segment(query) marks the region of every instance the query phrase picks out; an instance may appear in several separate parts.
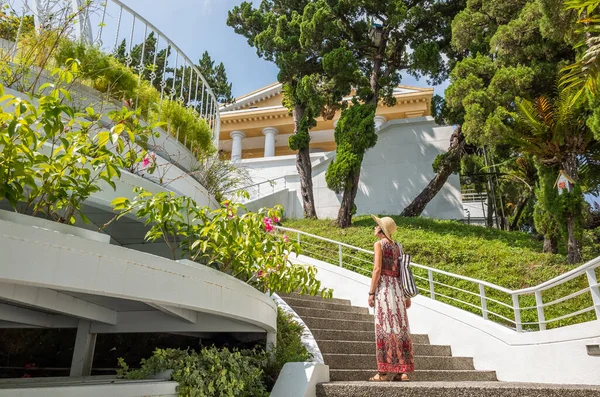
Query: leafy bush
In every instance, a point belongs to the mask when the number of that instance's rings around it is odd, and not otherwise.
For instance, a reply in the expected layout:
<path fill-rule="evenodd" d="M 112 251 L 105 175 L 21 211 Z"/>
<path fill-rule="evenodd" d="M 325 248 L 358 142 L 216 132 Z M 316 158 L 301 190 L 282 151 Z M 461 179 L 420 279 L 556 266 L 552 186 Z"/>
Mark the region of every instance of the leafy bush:
<path fill-rule="evenodd" d="M 261 291 L 282 292 L 289 293 L 293 291 L 315 295 L 331 296 L 330 290 L 321 290 L 321 284 L 316 278 L 316 268 L 291 264 L 287 256 L 298 252 L 298 247 L 296 243 L 275 238 L 270 233 L 273 229 L 272 223 L 282 217 L 282 207 L 268 209 L 264 208 L 255 213 L 249 212 L 239 215 L 245 208 L 240 204 L 226 202 L 219 208 L 215 210 L 205 207 L 199 207 L 190 197 L 178 197 L 173 193 L 162 192 L 155 195 L 136 187 L 138 195 L 134 200 L 118 198 L 111 203 L 118 214 L 116 219 L 133 212 L 138 219 L 144 219 L 151 227 L 146 236 L 146 240 L 153 241 L 161 239 L 169 246 L 174 259 L 181 257 L 210 266 L 250 284 Z"/>
<path fill-rule="evenodd" d="M 162 100 L 159 104 L 151 117 L 153 121 L 161 120 L 164 124 L 166 129 L 172 136 L 177 137 L 180 142 L 188 146 L 204 148 L 207 152 L 214 153 L 215 149 L 212 146 L 212 133 L 206 121 L 200 118 L 198 112 L 193 108 L 183 106 L 180 102 L 171 100 Z"/>
<path fill-rule="evenodd" d="M 118 375 L 127 379 L 145 379 L 166 370 L 173 370 L 171 378 L 179 383 L 177 390 L 179 396 L 186 397 L 200 397 L 223 396 L 233 397 L 242 396 L 254 396 L 259 397 L 268 395 L 263 380 L 263 371 L 259 365 L 261 360 L 250 354 L 243 354 L 238 351 L 220 350 L 213 347 L 196 352 L 188 350 L 164 349 L 157 349 L 151 358 L 143 360 L 141 368 L 137 370 L 130 370 L 124 360 L 120 359 Z M 265 357 L 259 354 L 258 358 Z"/>
<path fill-rule="evenodd" d="M 305 362 L 310 361 L 313 357 L 311 353 L 307 351 L 306 347 L 302 344 L 301 337 L 303 332 L 303 328 L 299 324 L 293 320 L 292 316 L 283 311 L 281 308 L 278 308 L 277 323 L 277 345 L 266 364 L 264 369 L 268 387 L 270 389 L 277 379 L 284 365 L 289 362 Z"/>
<path fill-rule="evenodd" d="M 568 263 L 564 254 L 555 255 L 542 253 L 542 243 L 526 233 L 505 231 L 465 225 L 458 222 L 393 216 L 398 226 L 395 237 L 412 256 L 415 263 L 486 281 L 511 289 L 519 289 L 537 285 L 576 267 Z M 362 216 L 356 219 L 353 226 L 346 229 L 339 229 L 331 226 L 329 220 L 286 220 L 284 226 L 342 242 L 365 249 L 371 250 L 375 241 L 373 234 L 373 222 L 370 217 Z M 478 285 L 462 282 L 440 275 L 434 275 L 434 281 L 455 286 L 470 291 L 476 295 L 467 294 L 436 284 L 436 292 L 456 299 L 480 306 Z M 545 312 L 547 321 L 592 305 L 590 294 L 584 294 L 556 305 L 546 307 Z M 343 248 L 344 266 L 367 276 L 371 276 L 373 256 Z M 310 256 L 338 264 L 337 246 L 303 236 L 302 240 L 312 244 Z M 583 276 L 559 287 L 550 289 L 543 293 L 544 302 L 549 302 L 587 287 L 587 279 Z M 549 323 L 548 328 L 586 321 L 595 318 L 592 311 L 576 317 Z M 514 310 L 488 300 L 488 309 L 510 319 L 514 317 Z M 427 272 L 414 267 L 417 284 L 426 296 L 429 289 Z M 583 249 L 587 260 L 594 258 L 600 253 L 590 234 Z M 486 288 L 487 297 L 512 306 L 511 297 Z M 436 299 L 481 315 L 481 310 L 467 305 L 462 305 L 448 298 L 436 295 Z M 521 312 L 522 322 L 537 322 L 536 309 L 526 309 Z M 520 307 L 528 307 L 536 305 L 534 296 L 520 297 Z M 489 316 L 493 320 L 508 325 L 513 325 L 497 317 Z M 535 329 L 535 324 L 524 328 Z"/>
<path fill-rule="evenodd" d="M 90 107 L 83 113 L 76 113 L 64 100 L 70 101 L 70 92 L 63 87 L 71 82 L 78 69 L 77 63 L 72 62 L 69 69 L 55 69 L 52 74 L 56 79 L 55 84 L 46 84 L 41 87 L 37 105 L 30 101 L 16 98 L 9 95 L 3 96 L 4 102 L 0 114 L 0 200 L 6 199 L 15 210 L 23 213 L 44 214 L 49 218 L 62 223 L 75 223 L 75 213 L 86 219 L 81 212 L 81 205 L 91 194 L 100 190 L 102 181 L 115 188 L 114 179 L 120 177 L 120 168 L 127 168 L 144 155 L 144 151 L 125 142 L 133 142 L 137 137 L 151 133 L 151 127 L 145 128 L 141 126 L 134 112 L 114 112 L 109 115 L 113 120 L 120 120 L 110 131 L 104 130 L 99 123 L 100 117 Z"/>
<path fill-rule="evenodd" d="M 224 201 L 226 193 L 232 192 L 250 183 L 251 179 L 249 171 L 238 162 L 222 159 L 217 156 L 211 156 L 201 153 L 198 157 L 199 163 L 198 167 L 191 171 L 191 175 L 205 187 L 210 195 L 214 196 L 218 202 Z"/>

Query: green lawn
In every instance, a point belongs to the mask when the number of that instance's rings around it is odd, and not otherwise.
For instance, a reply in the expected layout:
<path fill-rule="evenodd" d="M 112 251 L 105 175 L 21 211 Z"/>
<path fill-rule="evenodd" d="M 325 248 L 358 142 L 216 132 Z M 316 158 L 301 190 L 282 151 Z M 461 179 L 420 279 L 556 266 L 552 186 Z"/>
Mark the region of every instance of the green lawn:
<path fill-rule="evenodd" d="M 392 215 L 399 227 L 395 237 L 412 256 L 415 263 L 487 281 L 511 289 L 519 289 L 539 284 L 578 266 L 568 264 L 564 254 L 542 254 L 542 242 L 525 233 L 502 231 L 467 225 L 453 221 L 442 221 L 423 218 L 404 218 Z M 369 216 L 355 217 L 354 226 L 344 230 L 334 227 L 331 220 L 285 220 L 283 226 L 299 230 L 366 249 L 372 250 L 375 239 L 373 232 L 374 223 Z M 338 264 L 339 252 L 336 246 L 302 236 L 303 253 Z M 552 319 L 591 305 L 591 297 L 589 292 L 546 309 L 546 320 Z M 588 284 L 585 275 L 558 287 L 543 292 L 543 298 L 546 303 L 585 288 Z M 343 249 L 344 265 L 366 275 L 372 270 L 372 256 Z M 436 293 L 463 300 L 479 306 L 479 297 L 437 285 Z M 435 276 L 435 281 L 464 289 L 479 294 L 478 285 L 452 280 L 443 276 Z M 592 311 L 572 318 L 548 324 L 548 328 L 585 321 L 596 318 Z M 586 261 L 600 255 L 599 248 L 587 235 L 584 251 Z M 488 302 L 488 309 L 510 319 L 514 318 L 513 310 L 493 302 Z M 486 295 L 506 304 L 511 304 L 511 297 L 486 288 Z M 522 310 L 522 320 L 526 322 L 537 322 L 537 313 L 535 309 Z M 520 298 L 521 307 L 533 306 L 535 302 L 533 295 Z M 427 272 L 414 268 L 415 275 L 427 278 Z M 480 314 L 478 309 L 455 303 L 465 309 Z M 427 281 L 417 279 L 419 286 L 427 289 Z M 437 299 L 451 303 L 455 302 L 450 299 L 438 296 Z M 498 322 L 507 323 L 500 318 L 495 318 Z M 531 330 L 537 326 L 529 326 Z"/>

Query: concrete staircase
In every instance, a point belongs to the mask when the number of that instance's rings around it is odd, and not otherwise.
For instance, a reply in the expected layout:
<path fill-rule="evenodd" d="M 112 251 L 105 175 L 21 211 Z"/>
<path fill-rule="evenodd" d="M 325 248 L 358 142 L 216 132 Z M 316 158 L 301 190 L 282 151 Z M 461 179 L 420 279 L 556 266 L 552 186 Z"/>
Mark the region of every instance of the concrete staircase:
<path fill-rule="evenodd" d="M 351 306 L 349 300 L 337 299 L 329 299 L 291 294 L 282 297 L 296 312 L 301 317 L 313 334 L 325 361 L 330 368 L 331 381 L 366 381 L 377 372 L 375 349 L 374 319 L 367 308 Z M 430 345 L 428 335 L 413 335 L 413 341 L 416 371 L 411 376 L 411 381 L 496 381 L 495 371 L 476 371 L 471 357 L 453 357 L 449 346 Z"/>
<path fill-rule="evenodd" d="M 310 329 L 323 355 L 324 361 L 330 368 L 331 382 L 317 385 L 317 397 L 480 397 L 585 397 L 600 396 L 600 387 L 594 386 L 560 385 L 550 385 L 498 382 L 495 371 L 476 371 L 471 357 L 453 357 L 450 346 L 431 345 L 427 335 L 412 334 L 415 357 L 415 372 L 410 374 L 411 382 L 366 382 L 376 371 L 374 320 L 367 308 L 352 306 L 349 300 L 337 299 L 329 299 L 292 294 L 280 296 L 296 311 Z"/>

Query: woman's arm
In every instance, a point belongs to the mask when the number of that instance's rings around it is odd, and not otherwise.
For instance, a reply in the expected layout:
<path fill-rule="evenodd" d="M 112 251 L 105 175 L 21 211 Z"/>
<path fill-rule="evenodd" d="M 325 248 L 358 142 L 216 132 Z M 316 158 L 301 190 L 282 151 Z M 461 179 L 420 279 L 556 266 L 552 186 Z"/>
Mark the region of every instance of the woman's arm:
<path fill-rule="evenodd" d="M 382 252 L 381 244 L 379 241 L 374 244 L 374 266 L 373 268 L 371 284 L 369 292 L 369 306 L 372 307 L 374 306 L 374 294 L 378 285 L 381 274 Z"/>

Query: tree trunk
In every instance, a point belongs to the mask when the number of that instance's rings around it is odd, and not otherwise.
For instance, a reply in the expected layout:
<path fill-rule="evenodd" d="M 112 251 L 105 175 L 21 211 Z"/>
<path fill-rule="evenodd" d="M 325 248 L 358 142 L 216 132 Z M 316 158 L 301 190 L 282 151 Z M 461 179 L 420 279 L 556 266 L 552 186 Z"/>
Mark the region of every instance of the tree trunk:
<path fill-rule="evenodd" d="M 360 174 L 359 170 L 358 174 L 350 176 L 346 184 L 344 191 L 341 206 L 338 215 L 337 223 L 338 227 L 342 228 L 346 228 L 351 226 L 352 222 L 352 211 L 354 206 L 354 202 L 357 192 L 358 185 Z"/>
<path fill-rule="evenodd" d="M 568 242 L 567 246 L 568 258 L 568 262 L 572 264 L 580 262 L 582 258 L 580 249 L 581 245 L 576 236 L 577 232 L 577 217 L 582 215 L 576 213 L 572 210 L 569 209 L 569 214 L 567 217 L 567 222 Z M 567 156 L 562 165 L 564 170 L 574 182 L 578 183 L 578 176 L 576 160 L 576 154 L 571 154 Z"/>
<path fill-rule="evenodd" d="M 442 161 L 439 169 L 436 175 L 417 197 L 402 211 L 401 216 L 412 217 L 420 216 L 429 202 L 434 198 L 444 185 L 449 177 L 454 171 L 462 155 L 464 146 L 464 138 L 461 132 L 461 126 L 459 126 L 452 135 L 449 149 L 446 156 Z"/>
<path fill-rule="evenodd" d="M 517 207 L 515 215 L 511 224 L 509 230 L 512 231 L 516 229 L 521 216 L 523 212 L 526 207 L 529 200 L 531 196 L 527 195 L 528 196 L 521 197 L 521 198 L 517 204 Z"/>
<path fill-rule="evenodd" d="M 491 194 L 491 190 L 489 187 L 489 183 L 488 185 L 487 205 L 486 226 L 489 228 L 493 228 L 493 212 L 494 206 L 493 199 Z"/>
<path fill-rule="evenodd" d="M 301 188 L 301 195 L 303 203 L 304 215 L 305 218 L 317 218 L 314 200 L 312 176 L 312 165 L 310 159 L 310 151 L 309 146 L 305 148 L 300 148 L 296 157 L 296 167 L 299 175 Z M 305 112 L 302 105 L 296 104 L 293 109 L 294 129 L 294 133 L 298 132 L 300 128 L 300 124 Z"/>
<path fill-rule="evenodd" d="M 545 235 L 544 237 L 543 250 L 544 253 L 549 253 L 556 254 L 558 251 L 558 243 L 557 239 L 553 236 L 549 236 Z"/>

